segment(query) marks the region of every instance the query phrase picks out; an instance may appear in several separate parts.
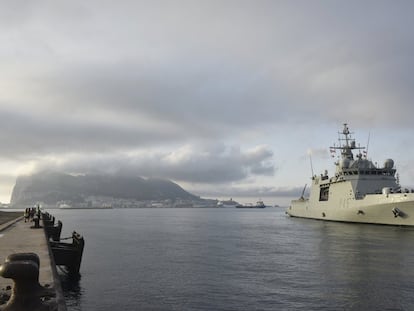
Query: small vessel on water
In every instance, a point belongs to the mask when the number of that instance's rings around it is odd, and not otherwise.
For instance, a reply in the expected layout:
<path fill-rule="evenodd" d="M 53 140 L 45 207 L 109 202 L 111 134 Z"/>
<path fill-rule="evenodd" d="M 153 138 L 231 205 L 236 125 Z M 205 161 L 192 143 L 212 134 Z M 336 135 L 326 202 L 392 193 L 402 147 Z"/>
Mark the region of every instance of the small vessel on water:
<path fill-rule="evenodd" d="M 257 201 L 255 205 L 251 204 L 252 203 L 243 205 L 241 204 L 237 205 L 236 208 L 265 208 L 266 206 L 262 200 L 258 200 L 260 201 Z"/>
<path fill-rule="evenodd" d="M 392 158 L 385 160 L 383 167 L 377 167 L 372 161 L 367 159 L 365 148 L 357 146 L 346 123 L 343 129 L 339 134 L 339 145 L 331 147 L 331 153 L 340 150 L 340 157 L 336 164 L 336 174 L 329 178 L 327 171 L 319 176 L 312 176 L 309 198 L 304 197 L 305 187 L 300 198 L 292 201 L 286 213 L 292 217 L 296 217 L 335 221 L 364 223 L 414 226 L 414 190 L 401 189 Z M 353 150 L 359 150 L 358 154 L 354 157 Z"/>
<path fill-rule="evenodd" d="M 251 204 L 242 205 L 238 205 L 235 207 L 240 208 L 265 208 L 266 206 L 262 200 L 258 200 L 260 201 L 257 201 L 255 205 L 254 205 L 250 203 Z"/>
<path fill-rule="evenodd" d="M 262 200 L 260 200 L 256 202 L 256 206 L 254 207 L 259 208 L 265 208 L 266 206 Z"/>
<path fill-rule="evenodd" d="M 217 202 L 217 207 L 222 208 L 235 207 L 239 205 L 239 203 L 235 201 L 231 198 L 229 199 L 231 200 L 221 200 Z"/>

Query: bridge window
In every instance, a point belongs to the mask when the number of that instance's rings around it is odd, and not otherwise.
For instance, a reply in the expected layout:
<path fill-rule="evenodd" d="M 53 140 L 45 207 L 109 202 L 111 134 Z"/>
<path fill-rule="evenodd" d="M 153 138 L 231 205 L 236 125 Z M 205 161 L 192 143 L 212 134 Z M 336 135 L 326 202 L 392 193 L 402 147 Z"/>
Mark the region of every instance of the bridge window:
<path fill-rule="evenodd" d="M 320 188 L 320 196 L 319 201 L 328 201 L 329 197 L 329 186 L 324 186 Z"/>

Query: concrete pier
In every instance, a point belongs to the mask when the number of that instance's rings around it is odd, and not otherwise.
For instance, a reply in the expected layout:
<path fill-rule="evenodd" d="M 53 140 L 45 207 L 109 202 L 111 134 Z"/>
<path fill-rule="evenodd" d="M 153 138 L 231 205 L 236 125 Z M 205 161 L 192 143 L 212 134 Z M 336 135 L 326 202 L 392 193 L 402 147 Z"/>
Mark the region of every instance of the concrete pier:
<path fill-rule="evenodd" d="M 36 253 L 39 257 L 40 261 L 39 268 L 39 282 L 41 286 L 52 289 L 56 295 L 53 298 L 53 302 L 56 301 L 56 308 L 53 310 L 62 311 L 66 311 L 66 307 L 59 279 L 56 270 L 53 257 L 49 247 L 45 232 L 43 228 L 42 220 L 40 223 L 41 228 L 34 228 L 34 222 L 25 222 L 22 217 L 0 226 L 0 264 L 3 264 L 8 256 L 15 253 Z M 0 277 L 0 290 L 3 295 L 8 292 L 13 285 L 13 280 L 11 279 Z"/>

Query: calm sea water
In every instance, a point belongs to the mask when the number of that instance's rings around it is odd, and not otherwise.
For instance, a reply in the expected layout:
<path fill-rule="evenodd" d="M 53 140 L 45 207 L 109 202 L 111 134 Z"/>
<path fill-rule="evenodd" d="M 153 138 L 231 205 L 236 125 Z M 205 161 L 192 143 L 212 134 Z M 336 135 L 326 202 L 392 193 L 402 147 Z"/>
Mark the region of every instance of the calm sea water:
<path fill-rule="evenodd" d="M 81 269 L 81 278 L 77 283 L 65 279 L 63 283 L 69 311 L 80 310 L 86 311 L 133 310 L 414 310 L 414 229 L 408 228 L 368 225 L 336 223 L 290 218 L 279 208 L 258 209 L 145 209 L 77 210 L 48 210 L 63 222 L 63 236 L 69 236 L 73 229 L 85 235 L 86 244 Z"/>

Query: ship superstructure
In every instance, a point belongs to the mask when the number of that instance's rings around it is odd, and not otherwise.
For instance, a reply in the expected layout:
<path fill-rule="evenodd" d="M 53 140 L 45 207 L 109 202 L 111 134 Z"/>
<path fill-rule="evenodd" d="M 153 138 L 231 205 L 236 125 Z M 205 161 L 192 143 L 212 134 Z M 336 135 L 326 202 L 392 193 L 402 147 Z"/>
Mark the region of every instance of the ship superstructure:
<path fill-rule="evenodd" d="M 335 163 L 336 169 L 335 176 L 329 177 L 327 171 L 319 176 L 312 176 L 309 197 L 305 199 L 303 195 L 297 200 L 293 200 L 287 210 L 287 214 L 294 217 L 299 217 L 319 219 L 334 221 L 355 222 L 395 225 L 414 225 L 414 194 L 412 190 L 402 189 L 399 183 L 394 166 L 394 161 L 390 159 L 385 160 L 383 166 L 379 167 L 367 158 L 365 147 L 357 146 L 347 125 L 344 123 L 344 128 L 339 134 L 339 145 L 330 147 L 331 152 L 339 151 L 340 157 Z M 354 150 L 358 151 L 354 158 Z"/>

